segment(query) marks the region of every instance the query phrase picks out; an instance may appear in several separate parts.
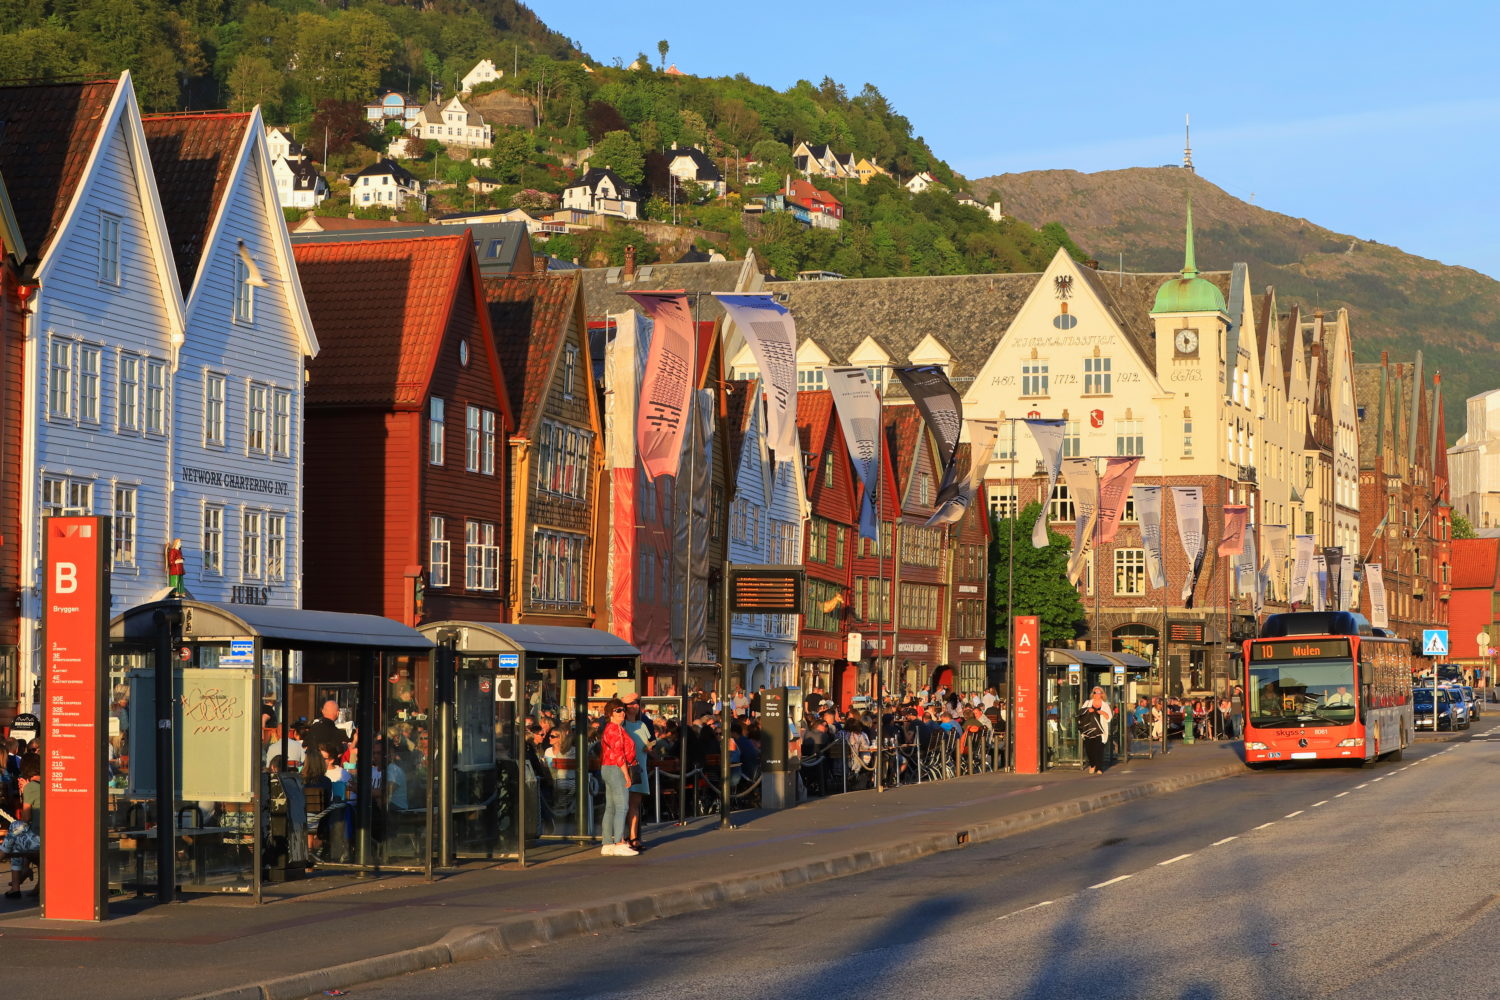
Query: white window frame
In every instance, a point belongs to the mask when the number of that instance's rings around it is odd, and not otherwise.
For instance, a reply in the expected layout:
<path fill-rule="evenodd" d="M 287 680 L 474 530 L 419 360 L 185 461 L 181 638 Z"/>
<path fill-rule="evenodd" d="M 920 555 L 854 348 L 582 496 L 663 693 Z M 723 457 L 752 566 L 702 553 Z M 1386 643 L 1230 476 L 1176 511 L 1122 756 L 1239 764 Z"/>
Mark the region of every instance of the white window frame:
<path fill-rule="evenodd" d="M 101 399 L 101 385 L 103 365 L 103 351 L 98 345 L 79 344 L 77 352 L 78 390 L 78 415 L 81 422 L 98 425 L 101 421 L 102 404 Z"/>
<path fill-rule="evenodd" d="M 42 477 L 41 510 L 43 516 L 87 516 L 93 513 L 93 481 L 60 476 L 46 476 Z"/>
<path fill-rule="evenodd" d="M 220 577 L 224 576 L 223 549 L 223 516 L 226 508 L 220 504 L 204 504 L 201 517 L 202 555 L 202 573 L 206 576 L 212 575 Z"/>
<path fill-rule="evenodd" d="M 1104 356 L 1084 359 L 1084 382 L 1083 395 L 1088 396 L 1112 395 L 1112 358 Z"/>
<path fill-rule="evenodd" d="M 220 448 L 226 446 L 227 391 L 228 377 L 224 374 L 205 370 L 203 392 L 203 440 L 205 446 Z"/>
<path fill-rule="evenodd" d="M 575 391 L 579 353 L 578 346 L 571 344 L 564 346 L 563 371 L 563 383 L 562 392 L 565 399 L 572 399 Z"/>
<path fill-rule="evenodd" d="M 261 580 L 264 575 L 264 545 L 265 511 L 253 508 L 242 508 L 241 531 L 241 571 L 240 576 L 242 580 Z"/>
<path fill-rule="evenodd" d="M 139 433 L 143 427 L 142 392 L 144 358 L 139 355 L 123 352 L 118 356 L 117 431 Z"/>
<path fill-rule="evenodd" d="M 428 464 L 442 466 L 445 460 L 445 404 L 443 398 L 434 396 L 430 398 L 428 424 Z"/>
<path fill-rule="evenodd" d="M 102 210 L 99 214 L 98 280 L 101 285 L 117 287 L 121 284 L 121 241 L 122 217 Z"/>
<path fill-rule="evenodd" d="M 1049 365 L 1046 361 L 1031 360 L 1022 363 L 1021 386 L 1021 396 L 1026 397 L 1047 397 L 1049 393 L 1050 378 L 1049 371 Z"/>
<path fill-rule="evenodd" d="M 254 324 L 254 286 L 250 284 L 250 270 L 245 260 L 237 252 L 233 259 L 234 277 L 233 311 L 232 316 L 234 323 L 244 325 Z"/>
<path fill-rule="evenodd" d="M 292 449 L 292 432 L 294 407 L 292 391 L 284 389 L 274 389 L 273 394 L 273 404 L 271 444 L 272 457 L 290 458 Z"/>
<path fill-rule="evenodd" d="M 247 383 L 246 406 L 246 427 L 245 450 L 248 455 L 268 455 L 270 446 L 270 398 L 271 390 L 269 385 L 252 381 Z"/>
<path fill-rule="evenodd" d="M 282 512 L 267 512 L 265 524 L 265 580 L 275 582 L 283 582 L 286 578 L 286 530 L 288 515 Z"/>
<path fill-rule="evenodd" d="M 480 469 L 480 408 L 473 405 L 465 405 L 465 471 L 478 473 Z"/>
<path fill-rule="evenodd" d="M 1145 550 L 1141 548 L 1115 548 L 1114 553 L 1114 593 L 1118 596 L 1143 596 L 1146 592 L 1146 577 Z"/>
<path fill-rule="evenodd" d="M 75 417 L 75 397 L 74 372 L 78 350 L 77 343 L 67 338 L 52 337 L 49 349 L 48 419 L 53 420 L 73 421 Z"/>
<path fill-rule="evenodd" d="M 115 567 L 135 567 L 137 563 L 137 541 L 136 522 L 138 506 L 138 490 L 137 486 L 116 484 L 113 489 L 112 540 L 112 562 Z"/>
<path fill-rule="evenodd" d="M 429 546 L 429 586 L 433 588 L 446 588 L 450 586 L 450 543 L 446 537 L 446 518 L 438 515 L 429 515 L 428 520 Z"/>
<path fill-rule="evenodd" d="M 148 358 L 144 360 L 143 401 L 143 411 L 146 433 L 159 436 L 167 434 L 167 422 L 168 389 L 167 368 L 165 361 Z"/>
<path fill-rule="evenodd" d="M 495 523 L 465 519 L 465 590 L 487 592 L 499 591 L 499 548 L 496 542 L 497 528 Z"/>
<path fill-rule="evenodd" d="M 496 444 L 496 411 L 485 409 L 481 411 L 481 466 L 480 470 L 482 474 L 493 476 L 495 472 Z"/>

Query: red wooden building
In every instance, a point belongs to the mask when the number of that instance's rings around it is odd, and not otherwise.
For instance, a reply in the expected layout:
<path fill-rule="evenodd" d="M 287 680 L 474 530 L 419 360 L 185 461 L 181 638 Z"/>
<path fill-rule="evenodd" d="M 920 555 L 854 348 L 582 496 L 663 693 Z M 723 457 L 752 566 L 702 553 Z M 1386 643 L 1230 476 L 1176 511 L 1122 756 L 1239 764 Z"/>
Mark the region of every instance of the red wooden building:
<path fill-rule="evenodd" d="M 378 614 L 411 624 L 435 620 L 506 621 L 507 479 L 506 443 L 515 426 L 468 232 L 443 237 L 297 245 L 295 251 L 303 288 L 323 351 L 309 366 L 306 419 L 306 607 Z"/>
<path fill-rule="evenodd" d="M 886 453 L 892 462 L 900 505 L 895 541 L 897 571 L 894 591 L 896 638 L 891 685 L 898 690 L 914 690 L 925 685 L 953 685 L 953 676 L 944 640 L 947 615 L 948 528 L 924 526 L 933 513 L 942 474 L 933 440 L 915 405 L 898 405 L 885 407 Z"/>
<path fill-rule="evenodd" d="M 800 684 L 805 692 L 820 690 L 844 706 L 856 692 L 858 666 L 846 659 L 854 546 L 857 529 L 856 489 L 853 469 L 833 405 L 830 391 L 801 391 L 797 397 L 798 432 L 807 476 L 807 494 L 811 515 L 804 532 L 804 561 L 806 576 L 798 651 Z"/>
<path fill-rule="evenodd" d="M 24 372 L 26 301 L 35 286 L 25 279 L 28 253 L 8 197 L 4 178 L 0 175 L 0 726 L 8 726 L 17 712 L 20 693 L 15 689 L 17 652 L 20 635 L 20 608 L 21 468 L 22 391 Z"/>
<path fill-rule="evenodd" d="M 1496 657 L 1489 650 L 1500 647 L 1500 607 L 1495 598 L 1500 592 L 1500 538 L 1452 539 L 1451 596 L 1449 603 L 1449 661 L 1460 665 L 1472 679 L 1494 686 Z M 1488 635 L 1490 642 L 1482 647 L 1476 639 L 1482 634 Z"/>

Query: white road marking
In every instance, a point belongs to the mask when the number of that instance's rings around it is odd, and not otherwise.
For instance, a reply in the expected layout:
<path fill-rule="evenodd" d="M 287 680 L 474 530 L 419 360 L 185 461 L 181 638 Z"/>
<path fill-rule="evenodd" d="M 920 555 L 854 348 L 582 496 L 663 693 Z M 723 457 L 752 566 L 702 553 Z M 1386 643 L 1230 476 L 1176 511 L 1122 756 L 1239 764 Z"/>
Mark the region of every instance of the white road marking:
<path fill-rule="evenodd" d="M 1310 808 L 1316 808 L 1326 804 L 1331 800 L 1324 800 L 1319 802 L 1314 803 Z"/>
<path fill-rule="evenodd" d="M 1183 854 L 1159 863 L 1158 866 L 1166 866 L 1187 858 L 1193 856 L 1189 853 L 1187 854 Z"/>
<path fill-rule="evenodd" d="M 1046 900 L 1032 905 L 1008 914 L 1004 914 L 999 917 L 995 918 L 996 922 L 1037 909 L 1053 905 L 1054 901 Z"/>
<path fill-rule="evenodd" d="M 1284 818 L 1290 819 L 1302 814 L 1305 810 L 1298 810 L 1286 815 Z"/>
<path fill-rule="evenodd" d="M 1215 842 L 1210 846 L 1220 846 L 1237 839 L 1237 836 L 1230 836 Z"/>
<path fill-rule="evenodd" d="M 1132 877 L 1132 875 L 1126 874 L 1095 885 L 1089 886 L 1090 889 L 1100 889 L 1126 880 Z"/>
<path fill-rule="evenodd" d="M 1368 783 L 1363 783 L 1361 784 L 1356 786 L 1356 790 L 1366 788 Z"/>
<path fill-rule="evenodd" d="M 1273 820 L 1272 822 L 1268 822 L 1254 828 L 1254 830 L 1259 830 L 1267 828 L 1275 824 Z"/>
<path fill-rule="evenodd" d="M 1350 793 L 1346 791 L 1337 794 L 1335 797 L 1336 798 L 1344 797 Z"/>
<path fill-rule="evenodd" d="M 1385 780 L 1385 776 L 1381 776 L 1383 777 L 1376 778 L 1372 783 L 1381 781 Z"/>

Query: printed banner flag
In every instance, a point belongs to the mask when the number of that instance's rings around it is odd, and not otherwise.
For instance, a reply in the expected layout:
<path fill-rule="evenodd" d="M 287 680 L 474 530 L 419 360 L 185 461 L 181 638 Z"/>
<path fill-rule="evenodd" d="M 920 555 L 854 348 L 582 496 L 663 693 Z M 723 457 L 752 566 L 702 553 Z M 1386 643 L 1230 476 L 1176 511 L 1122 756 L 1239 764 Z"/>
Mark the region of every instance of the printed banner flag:
<path fill-rule="evenodd" d="M 1312 611 L 1326 611 L 1326 599 L 1328 575 L 1326 557 L 1321 554 L 1314 554 L 1311 559 L 1313 572 L 1309 582 L 1313 594 Z"/>
<path fill-rule="evenodd" d="M 1243 589 L 1252 597 L 1252 610 L 1258 616 L 1264 605 L 1257 549 L 1255 525 L 1250 525 L 1245 532 L 1245 550 L 1241 557 L 1242 563 L 1246 572 Z"/>
<path fill-rule="evenodd" d="M 1380 628 L 1389 628 L 1389 623 L 1386 594 L 1383 578 L 1383 567 L 1379 564 L 1365 563 L 1364 570 L 1368 585 L 1370 601 L 1370 622 L 1372 626 Z"/>
<path fill-rule="evenodd" d="M 966 483 L 971 494 L 978 495 L 984 477 L 984 473 L 990 462 L 999 433 L 1000 423 L 996 420 L 988 420 L 968 419 L 971 446 L 969 475 Z"/>
<path fill-rule="evenodd" d="M 1048 517 L 1052 492 L 1059 476 L 1065 432 L 1065 420 L 1026 419 L 1025 423 L 1039 448 L 1048 477 L 1046 493 L 1041 497 L 1041 510 L 1033 529 L 1032 542 L 1034 548 L 1044 548 L 1049 544 L 1048 533 Z"/>
<path fill-rule="evenodd" d="M 1147 573 L 1150 590 L 1166 586 L 1164 563 L 1162 524 L 1162 486 L 1133 486 L 1132 491 L 1141 532 Z"/>
<path fill-rule="evenodd" d="M 633 310 L 610 316 L 610 334 L 605 347 L 606 386 L 605 401 L 606 437 L 612 511 L 611 543 L 608 547 L 608 581 L 610 596 L 610 629 L 619 637 L 635 645 L 635 616 L 636 570 L 638 558 L 636 512 L 637 461 L 636 426 L 638 390 L 644 369 L 651 322 Z"/>
<path fill-rule="evenodd" d="M 1086 563 L 1086 556 L 1092 543 L 1092 536 L 1098 517 L 1098 481 L 1093 460 L 1086 458 L 1068 458 L 1063 461 L 1061 472 L 1075 507 L 1076 518 L 1074 539 L 1068 565 L 1068 579 L 1076 587 L 1083 574 Z"/>
<path fill-rule="evenodd" d="M 1339 600 L 1338 610 L 1356 610 L 1358 597 L 1357 585 L 1354 579 L 1354 573 L 1356 562 L 1356 555 L 1349 553 L 1342 556 L 1341 562 Z"/>
<path fill-rule="evenodd" d="M 649 481 L 663 475 L 677 476 L 696 366 L 696 354 L 693 322 L 684 291 L 645 291 L 628 293 L 653 320 L 654 326 L 642 385 L 637 424 L 637 440 L 643 469 Z"/>
<path fill-rule="evenodd" d="M 1262 534 L 1266 544 L 1265 562 L 1266 568 L 1266 586 L 1272 596 L 1284 593 L 1283 583 L 1285 579 L 1287 561 L 1289 552 L 1290 525 L 1262 525 Z"/>
<path fill-rule="evenodd" d="M 864 367 L 834 367 L 826 370 L 827 379 L 847 447 L 863 490 L 859 532 L 861 538 L 878 539 L 879 519 L 874 502 L 879 486 L 880 449 L 878 436 L 880 429 L 881 401 Z"/>
<path fill-rule="evenodd" d="M 1343 609 L 1342 598 L 1342 585 L 1341 580 L 1343 564 L 1343 548 L 1339 546 L 1325 546 L 1323 551 L 1326 575 L 1324 582 L 1325 590 L 1325 608 L 1329 610 L 1339 610 Z"/>
<path fill-rule="evenodd" d="M 1205 551 L 1204 524 L 1204 511 L 1202 487 L 1175 487 L 1171 488 L 1173 498 L 1178 535 L 1188 563 L 1188 570 L 1181 595 L 1186 608 L 1192 609 L 1196 584 L 1202 567 Z"/>
<path fill-rule="evenodd" d="M 1313 562 L 1315 540 L 1313 535 L 1297 535 L 1295 539 L 1295 551 L 1292 574 L 1288 594 L 1288 602 L 1294 605 L 1306 602 L 1309 577 Z"/>
<path fill-rule="evenodd" d="M 1100 542 L 1113 542 L 1118 530 L 1119 522 L 1132 483 L 1142 461 L 1141 457 L 1114 457 L 1107 459 L 1105 471 L 1100 481 Z"/>
<path fill-rule="evenodd" d="M 714 294 L 750 348 L 760 373 L 768 404 L 768 442 L 777 462 L 791 461 L 798 451 L 796 420 L 797 370 L 796 355 L 797 340 L 794 321 L 789 310 L 775 300 L 771 293 L 743 294 Z"/>
<path fill-rule="evenodd" d="M 941 365 L 927 365 L 896 367 L 894 372 L 913 400 L 937 443 L 939 463 L 943 471 L 936 499 L 937 509 L 925 525 L 931 526 L 958 521 L 969 503 L 959 483 L 955 460 L 962 428 L 962 400 L 947 378 Z"/>
<path fill-rule="evenodd" d="M 1245 549 L 1245 539 L 1249 513 L 1248 506 L 1237 504 L 1223 506 L 1223 527 L 1217 553 L 1219 557 L 1241 555 Z"/>

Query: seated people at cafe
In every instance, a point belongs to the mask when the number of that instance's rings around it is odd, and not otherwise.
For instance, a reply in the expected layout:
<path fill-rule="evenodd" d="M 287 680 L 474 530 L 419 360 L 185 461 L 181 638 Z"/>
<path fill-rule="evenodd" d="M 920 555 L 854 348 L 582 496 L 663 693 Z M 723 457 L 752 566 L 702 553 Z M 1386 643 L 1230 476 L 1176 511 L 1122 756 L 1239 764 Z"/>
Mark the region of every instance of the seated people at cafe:
<path fill-rule="evenodd" d="M 317 748 L 327 744 L 335 744 L 338 748 L 337 756 L 341 756 L 347 740 L 344 730 L 337 725 L 340 711 L 337 701 L 329 699 L 324 702 L 319 716 L 307 725 L 302 733 L 302 742 L 309 758 L 317 755 Z"/>

